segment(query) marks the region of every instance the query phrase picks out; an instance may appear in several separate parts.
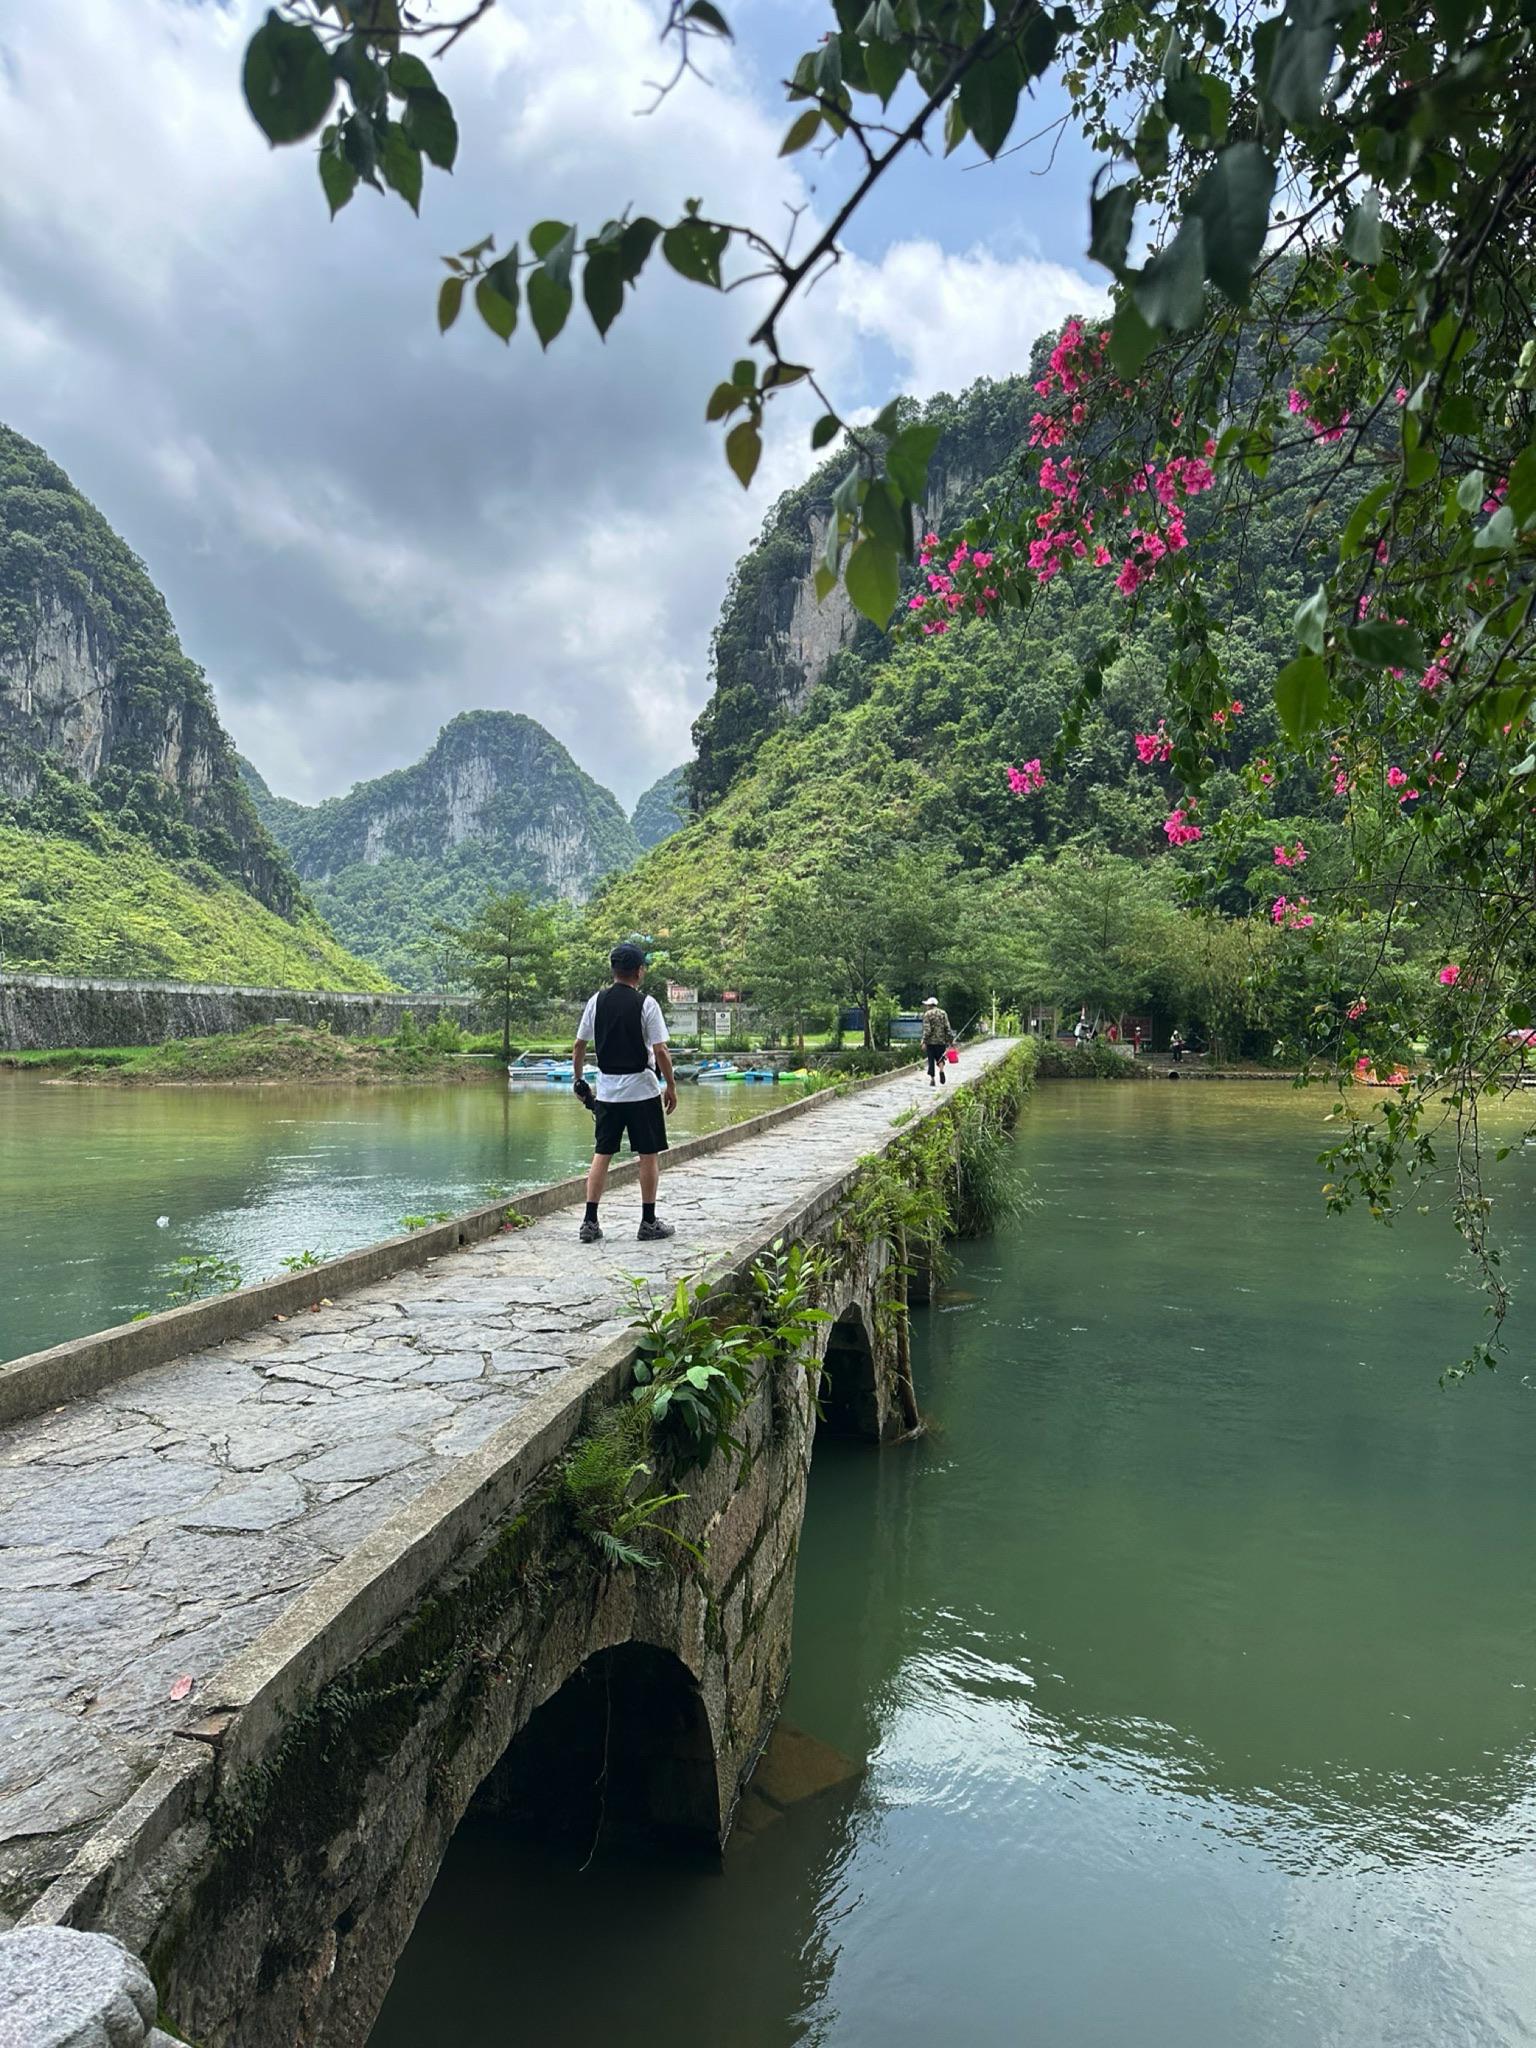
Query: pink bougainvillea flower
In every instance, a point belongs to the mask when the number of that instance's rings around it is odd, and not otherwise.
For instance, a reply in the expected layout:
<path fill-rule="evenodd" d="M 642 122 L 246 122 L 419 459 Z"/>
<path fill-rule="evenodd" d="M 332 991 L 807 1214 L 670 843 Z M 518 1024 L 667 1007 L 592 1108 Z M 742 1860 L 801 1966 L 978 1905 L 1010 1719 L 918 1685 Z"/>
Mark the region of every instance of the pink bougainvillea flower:
<path fill-rule="evenodd" d="M 1388 767 L 1387 778 L 1388 787 L 1395 789 L 1400 788 L 1409 781 L 1406 772 L 1396 765 Z"/>
<path fill-rule="evenodd" d="M 1194 843 L 1203 837 L 1203 831 L 1201 827 L 1191 822 L 1188 814 L 1184 808 L 1177 808 L 1166 818 L 1163 828 L 1171 847 Z"/>
<path fill-rule="evenodd" d="M 1037 793 L 1044 787 L 1045 779 L 1041 763 L 1038 757 L 1017 768 L 1009 764 L 1006 772 L 1011 792 L 1016 795 L 1028 795 Z"/>
<path fill-rule="evenodd" d="M 1368 1006 L 1364 997 L 1356 998 L 1348 1007 L 1346 1013 L 1348 1020 L 1353 1022 L 1358 1021 L 1366 1014 Z"/>
<path fill-rule="evenodd" d="M 1438 973 L 1438 981 L 1443 985 L 1449 987 L 1454 986 L 1459 980 L 1461 972 L 1460 966 L 1456 964 L 1450 964 L 1441 968 Z"/>

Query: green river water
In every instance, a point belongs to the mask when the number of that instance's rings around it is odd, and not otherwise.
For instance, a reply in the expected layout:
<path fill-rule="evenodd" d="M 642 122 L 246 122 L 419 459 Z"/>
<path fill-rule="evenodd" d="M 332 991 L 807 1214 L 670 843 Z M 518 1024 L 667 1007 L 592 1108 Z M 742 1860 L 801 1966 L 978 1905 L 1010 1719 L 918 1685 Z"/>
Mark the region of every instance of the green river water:
<path fill-rule="evenodd" d="M 141 1308 L 163 1306 L 175 1258 L 210 1253 L 239 1262 L 247 1281 L 273 1276 L 283 1257 L 307 1250 L 332 1255 L 397 1233 L 402 1215 L 463 1210 L 487 1200 L 490 1183 L 515 1191 L 582 1171 L 591 1151 L 592 1120 L 566 1088 L 485 1081 L 446 1087 L 330 1088 L 206 1086 L 139 1088 L 51 1083 L 29 1074 L 0 1073 L 0 1361 L 120 1322 Z M 685 1085 L 670 1128 L 678 1138 L 752 1115 L 799 1092 L 797 1085 Z"/>
<path fill-rule="evenodd" d="M 926 1437 L 882 1453 L 829 1440 L 816 1448 L 797 1590 L 795 1667 L 785 1716 L 863 1765 L 857 1784 L 804 1803 L 711 1869 L 599 1852 L 587 1872 L 474 1824 L 462 1828 L 398 1974 L 372 2048 L 624 2043 L 624 2048 L 929 2048 L 1499 2048 L 1536 2039 L 1536 1381 L 1527 1371 L 1532 1319 L 1518 1307 L 1505 1370 L 1443 1394 L 1435 1376 L 1479 1331 L 1444 1219 L 1412 1217 L 1391 1234 L 1361 1218 L 1327 1221 L 1318 1200 L 1321 1099 L 1276 1087 L 1088 1085 L 1043 1087 L 1025 1111 L 1018 1143 L 1037 1206 L 993 1239 L 957 1248 L 947 1294 L 913 1319 Z M 1511 1279 L 1521 1288 L 1536 1235 L 1536 1178 L 1519 1156 L 1504 1170 Z"/>

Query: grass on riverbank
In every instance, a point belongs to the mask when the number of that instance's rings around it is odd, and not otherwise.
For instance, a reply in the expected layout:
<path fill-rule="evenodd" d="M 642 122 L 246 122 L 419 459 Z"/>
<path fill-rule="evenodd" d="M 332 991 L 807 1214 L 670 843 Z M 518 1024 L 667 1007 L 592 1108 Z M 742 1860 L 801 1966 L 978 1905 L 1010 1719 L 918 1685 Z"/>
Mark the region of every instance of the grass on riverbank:
<path fill-rule="evenodd" d="M 444 1056 L 423 1042 L 403 1044 L 396 1040 L 353 1039 L 299 1025 L 272 1025 L 230 1035 L 177 1040 L 146 1047 L 68 1049 L 0 1054 L 0 1065 L 42 1073 L 49 1078 L 87 1083 L 174 1084 L 209 1082 L 388 1084 L 407 1082 L 458 1082 L 502 1075 L 499 1061 Z"/>

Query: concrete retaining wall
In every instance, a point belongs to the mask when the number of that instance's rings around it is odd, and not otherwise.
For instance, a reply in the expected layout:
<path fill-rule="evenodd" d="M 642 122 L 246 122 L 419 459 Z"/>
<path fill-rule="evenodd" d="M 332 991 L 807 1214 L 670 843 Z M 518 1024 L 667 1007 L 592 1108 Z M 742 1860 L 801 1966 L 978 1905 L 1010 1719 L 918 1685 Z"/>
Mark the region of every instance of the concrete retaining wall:
<path fill-rule="evenodd" d="M 286 1020 L 360 1037 L 392 1035 L 407 1010 L 423 1027 L 445 1013 L 468 1026 L 474 1006 L 471 998 L 439 995 L 391 995 L 62 977 L 0 975 L 0 1051 L 41 1050 L 158 1044 L 170 1039 L 225 1034 Z"/>

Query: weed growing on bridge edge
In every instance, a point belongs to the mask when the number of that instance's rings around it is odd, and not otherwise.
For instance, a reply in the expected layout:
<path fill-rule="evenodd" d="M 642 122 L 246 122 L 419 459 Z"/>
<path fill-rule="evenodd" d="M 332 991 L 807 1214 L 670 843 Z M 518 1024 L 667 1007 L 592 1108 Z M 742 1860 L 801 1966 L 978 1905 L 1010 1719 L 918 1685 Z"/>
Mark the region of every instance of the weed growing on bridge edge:
<path fill-rule="evenodd" d="M 705 1553 L 662 1519 L 666 1510 L 689 1499 L 685 1491 L 636 1496 L 642 1481 L 650 1477 L 651 1420 L 642 1408 L 631 1406 L 610 1411 L 591 1432 L 576 1441 L 558 1471 L 560 1493 L 578 1533 L 591 1543 L 607 1566 L 655 1570 L 662 1560 L 635 1540 L 653 1532 L 664 1537 L 701 1563 Z"/>

